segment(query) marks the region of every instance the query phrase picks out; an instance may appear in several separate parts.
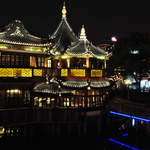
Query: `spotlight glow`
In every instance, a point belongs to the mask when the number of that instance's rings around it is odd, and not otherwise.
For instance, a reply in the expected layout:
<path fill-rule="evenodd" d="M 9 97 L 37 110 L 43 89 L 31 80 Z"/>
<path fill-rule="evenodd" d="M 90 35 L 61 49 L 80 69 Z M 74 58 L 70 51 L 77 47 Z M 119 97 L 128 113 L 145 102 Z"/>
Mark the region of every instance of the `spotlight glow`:
<path fill-rule="evenodd" d="M 117 42 L 117 38 L 115 37 L 111 37 L 111 41 L 113 42 Z"/>

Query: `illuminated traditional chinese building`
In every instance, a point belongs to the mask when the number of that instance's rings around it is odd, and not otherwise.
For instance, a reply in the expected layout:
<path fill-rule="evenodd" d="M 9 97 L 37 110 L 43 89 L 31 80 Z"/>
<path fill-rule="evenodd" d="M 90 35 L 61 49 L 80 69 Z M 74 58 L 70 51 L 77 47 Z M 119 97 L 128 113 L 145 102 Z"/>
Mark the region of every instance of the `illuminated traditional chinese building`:
<path fill-rule="evenodd" d="M 16 20 L 9 24 L 5 27 L 3 32 L 0 32 L 0 101 L 1 107 L 7 107 L 11 106 L 20 107 L 20 104 L 23 104 L 25 101 L 30 99 L 30 94 L 29 90 L 31 90 L 33 86 L 36 82 L 43 80 L 42 76 L 43 77 L 47 74 L 49 66 L 48 65 L 48 54 L 46 53 L 47 47 L 51 47 L 51 43 L 46 41 L 46 39 L 42 39 L 38 37 L 31 35 L 24 27 L 21 21 L 17 20 Z M 23 101 L 21 100 L 24 99 Z"/>
<path fill-rule="evenodd" d="M 53 75 L 47 78 L 47 82 L 39 84 L 34 87 L 34 95 L 35 95 L 34 99 L 35 105 L 42 107 L 48 107 L 73 108 L 100 108 L 109 98 L 110 87 L 110 83 L 105 77 L 106 61 L 109 57 L 108 53 L 100 48 L 95 46 L 87 39 L 84 26 L 82 26 L 81 30 L 80 37 L 77 37 L 71 28 L 67 20 L 66 12 L 67 13 L 65 6 L 63 6 L 62 13 L 62 17 L 61 21 L 56 30 L 49 38 L 55 42 L 54 46 L 50 50 L 51 55 L 51 60 L 53 71 Z"/>
<path fill-rule="evenodd" d="M 103 107 L 110 97 L 111 85 L 110 81 L 105 76 L 106 64 L 110 54 L 102 49 L 93 45 L 87 38 L 84 26 L 82 26 L 80 36 L 76 36 L 68 22 L 66 14 L 67 12 L 64 4 L 62 11 L 62 18 L 55 32 L 47 39 L 40 38 L 32 35 L 26 30 L 21 22 L 17 20 L 9 24 L 4 31 L 0 33 L 0 104 L 1 108 L 28 106 L 35 109 L 29 111 L 25 109 L 18 115 L 23 115 L 22 118 L 26 118 L 22 122 L 28 122 L 33 121 L 40 123 L 43 121 L 51 126 L 51 131 L 62 128 L 63 124 L 67 124 L 70 133 L 70 128 L 75 125 L 78 129 L 79 135 L 81 130 L 86 130 L 87 122 L 87 116 L 99 115 Z M 15 120 L 18 120 L 17 112 L 18 110 L 14 111 L 14 119 L 11 123 Z M 2 123 L 5 116 L 5 115 L 1 117 Z M 30 116 L 29 119 L 25 116 Z"/>

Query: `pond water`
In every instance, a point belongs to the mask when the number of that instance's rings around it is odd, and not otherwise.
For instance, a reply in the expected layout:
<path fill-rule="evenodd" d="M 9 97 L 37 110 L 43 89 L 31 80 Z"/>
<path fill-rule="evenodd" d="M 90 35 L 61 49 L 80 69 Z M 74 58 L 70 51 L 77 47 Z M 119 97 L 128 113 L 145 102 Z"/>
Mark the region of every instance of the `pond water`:
<path fill-rule="evenodd" d="M 46 136 L 48 137 L 43 136 L 39 137 L 41 136 L 34 137 L 36 136 L 30 137 L 7 137 L 5 136 L 0 139 L 0 146 L 4 146 L 5 148 L 9 147 L 13 148 L 17 147 L 24 148 L 28 148 L 32 147 L 37 148 L 41 147 L 43 148 L 54 149 L 58 150 L 61 149 L 70 150 L 74 149 L 77 150 L 81 149 L 86 150 L 86 149 L 95 150 L 149 150 L 150 148 L 148 145 L 140 145 L 140 143 L 134 144 L 131 142 L 127 142 L 126 140 L 120 139 L 111 138 L 103 137 L 85 136 L 75 137 L 77 136 L 67 136 L 69 137 L 63 136 L 58 136 L 60 137 L 52 136 Z"/>

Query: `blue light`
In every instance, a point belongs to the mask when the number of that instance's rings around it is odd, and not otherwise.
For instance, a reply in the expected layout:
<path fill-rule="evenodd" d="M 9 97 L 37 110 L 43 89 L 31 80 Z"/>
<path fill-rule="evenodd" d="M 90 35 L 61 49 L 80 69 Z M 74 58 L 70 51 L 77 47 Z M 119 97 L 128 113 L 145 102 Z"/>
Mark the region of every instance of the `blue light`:
<path fill-rule="evenodd" d="M 139 54 L 139 50 L 131 50 L 130 53 L 133 54 Z"/>
<path fill-rule="evenodd" d="M 112 114 L 120 116 L 129 118 L 142 121 L 149 122 L 150 122 L 150 120 L 148 119 L 146 119 L 142 118 L 129 115 L 116 112 L 110 111 L 108 112 L 111 114 Z"/>
<path fill-rule="evenodd" d="M 140 150 L 136 148 L 126 144 L 120 142 L 114 139 L 110 138 L 107 139 L 111 142 L 113 142 L 120 145 L 128 148 L 134 150 Z"/>
<path fill-rule="evenodd" d="M 128 136 L 128 133 L 125 133 L 121 134 L 121 136 L 126 137 Z"/>

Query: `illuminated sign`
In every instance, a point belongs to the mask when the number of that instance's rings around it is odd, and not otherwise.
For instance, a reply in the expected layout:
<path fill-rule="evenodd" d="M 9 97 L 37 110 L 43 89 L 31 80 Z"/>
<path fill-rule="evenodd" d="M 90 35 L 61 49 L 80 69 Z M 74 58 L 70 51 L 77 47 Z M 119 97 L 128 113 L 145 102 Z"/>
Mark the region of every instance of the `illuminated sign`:
<path fill-rule="evenodd" d="M 32 77 L 32 69 L 20 68 L 0 68 L 0 77 Z"/>
<path fill-rule="evenodd" d="M 4 68 L 0 68 L 0 77 L 13 77 L 13 70 L 9 68 L 5 68 L 4 70 Z"/>
<path fill-rule="evenodd" d="M 102 77 L 102 70 L 97 70 L 93 69 L 92 71 L 91 69 L 91 77 Z"/>
<path fill-rule="evenodd" d="M 84 77 L 85 77 L 85 69 L 71 69 L 71 76 Z"/>
<path fill-rule="evenodd" d="M 33 72 L 33 76 L 42 76 L 42 69 L 34 69 Z"/>
<path fill-rule="evenodd" d="M 63 77 L 68 76 L 68 70 L 66 69 L 61 69 L 61 75 L 62 77 L 65 76 Z"/>

